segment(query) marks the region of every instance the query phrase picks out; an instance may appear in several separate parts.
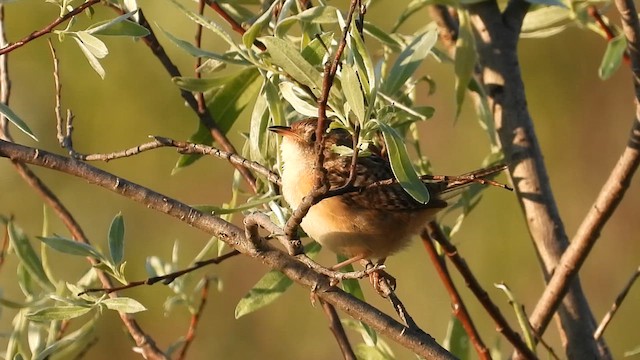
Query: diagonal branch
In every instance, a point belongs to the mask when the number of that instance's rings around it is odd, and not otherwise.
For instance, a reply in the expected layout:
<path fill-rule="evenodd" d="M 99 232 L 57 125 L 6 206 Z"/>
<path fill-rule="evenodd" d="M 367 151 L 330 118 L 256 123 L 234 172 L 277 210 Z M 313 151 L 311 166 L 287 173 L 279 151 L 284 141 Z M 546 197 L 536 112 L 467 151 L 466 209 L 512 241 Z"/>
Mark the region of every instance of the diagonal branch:
<path fill-rule="evenodd" d="M 633 1 L 617 0 L 616 5 L 621 15 L 623 23 L 623 28 L 628 44 L 629 54 L 632 64 L 635 92 L 636 114 L 632 127 L 627 145 L 588 213 L 579 227 L 570 245 L 562 257 L 549 283 L 537 304 L 530 318 L 532 325 L 537 332 L 543 331 L 550 320 L 557 303 L 561 300 L 599 236 L 602 229 L 617 207 L 629 187 L 633 176 L 640 164 L 640 26 Z"/>
<path fill-rule="evenodd" d="M 493 114 L 495 125 L 506 160 L 510 165 L 510 174 L 545 276 L 547 280 L 556 269 L 562 255 L 569 243 L 552 191 L 542 153 L 528 109 L 523 82 L 520 70 L 517 48 L 522 20 L 529 6 L 522 0 L 511 0 L 502 14 L 496 2 L 485 2 L 469 5 L 470 20 L 476 34 L 476 44 L 482 79 Z M 570 285 L 569 291 L 558 309 L 559 329 L 564 341 L 565 350 L 569 358 L 611 358 L 604 341 L 596 342 L 592 335 L 595 328 L 595 320 L 577 277 Z"/>
<path fill-rule="evenodd" d="M 97 185 L 145 205 L 149 208 L 166 214 L 207 233 L 215 235 L 230 246 L 273 269 L 278 270 L 295 282 L 310 289 L 314 288 L 318 297 L 358 320 L 365 322 L 376 331 L 421 356 L 431 359 L 454 359 L 454 357 L 439 345 L 430 335 L 419 329 L 408 328 L 369 304 L 363 302 L 332 285 L 329 278 L 312 270 L 294 257 L 263 242 L 259 248 L 249 240 L 242 229 L 215 216 L 203 213 L 183 203 L 87 164 L 42 150 L 0 140 L 0 157 L 6 157 L 14 161 L 20 161 L 62 172 L 82 178 L 92 184 Z"/>

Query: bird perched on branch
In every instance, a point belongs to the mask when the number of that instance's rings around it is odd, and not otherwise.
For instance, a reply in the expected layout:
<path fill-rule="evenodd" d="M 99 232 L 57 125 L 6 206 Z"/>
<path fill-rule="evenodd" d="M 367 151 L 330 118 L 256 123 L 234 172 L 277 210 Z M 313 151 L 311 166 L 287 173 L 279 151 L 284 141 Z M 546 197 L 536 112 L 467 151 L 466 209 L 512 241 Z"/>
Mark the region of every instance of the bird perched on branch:
<path fill-rule="evenodd" d="M 373 260 L 382 261 L 408 244 L 412 236 L 416 235 L 438 212 L 448 206 L 441 194 L 491 175 L 504 169 L 500 167 L 485 169 L 465 175 L 464 180 L 453 181 L 445 179 L 425 183 L 432 198 L 425 204 L 418 202 L 403 189 L 397 182 L 382 186 L 371 186 L 381 181 L 395 178 L 388 160 L 377 153 L 357 158 L 352 186 L 353 191 L 324 199 L 310 208 L 300 225 L 309 236 L 331 250 L 350 259 L 342 265 L 360 260 Z M 271 126 L 270 130 L 282 136 L 281 150 L 283 166 L 282 175 L 282 194 L 293 209 L 297 208 L 308 194 L 314 189 L 316 178 L 316 138 L 317 118 L 309 118 L 294 123 L 290 126 Z M 324 164 L 330 189 L 344 187 L 350 178 L 352 167 L 352 156 L 341 156 L 332 150 L 334 145 L 352 147 L 353 142 L 351 134 L 343 129 L 333 129 L 325 135 Z"/>

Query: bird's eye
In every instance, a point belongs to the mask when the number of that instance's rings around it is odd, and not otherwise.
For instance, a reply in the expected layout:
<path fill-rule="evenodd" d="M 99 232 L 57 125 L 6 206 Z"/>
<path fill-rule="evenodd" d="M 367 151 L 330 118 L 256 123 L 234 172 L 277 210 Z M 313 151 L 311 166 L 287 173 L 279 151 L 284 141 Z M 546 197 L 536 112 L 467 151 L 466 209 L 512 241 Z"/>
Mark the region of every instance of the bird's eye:
<path fill-rule="evenodd" d="M 311 135 L 310 140 L 311 142 L 315 142 L 316 140 L 316 135 L 315 130 Z"/>

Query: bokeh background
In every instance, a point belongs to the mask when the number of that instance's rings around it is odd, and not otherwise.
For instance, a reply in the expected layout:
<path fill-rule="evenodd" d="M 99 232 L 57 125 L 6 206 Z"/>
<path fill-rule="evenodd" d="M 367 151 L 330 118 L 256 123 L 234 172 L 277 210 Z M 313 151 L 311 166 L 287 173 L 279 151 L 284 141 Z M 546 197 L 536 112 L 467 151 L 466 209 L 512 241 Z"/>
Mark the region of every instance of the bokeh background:
<path fill-rule="evenodd" d="M 529 105 L 544 154 L 557 202 L 569 236 L 573 235 L 625 145 L 634 111 L 633 90 L 629 68 L 625 64 L 609 81 L 600 81 L 597 71 L 606 43 L 593 32 L 572 28 L 548 39 L 522 40 L 519 49 Z M 60 42 L 52 35 L 61 63 L 63 108 L 71 108 L 76 115 L 74 141 L 79 152 L 110 152 L 143 143 L 151 133 L 185 140 L 196 128 L 197 118 L 183 102 L 167 74 L 143 43 L 124 38 L 103 38 L 111 52 L 102 62 L 108 74 L 103 81 L 94 73 L 73 41 Z M 341 357 L 321 309 L 310 304 L 308 290 L 295 286 L 273 305 L 238 320 L 234 319 L 235 304 L 266 271 L 265 267 L 242 256 L 199 272 L 220 278 L 223 284 L 222 292 L 212 291 L 189 356 L 193 359 L 226 358 L 249 359 L 331 359 Z M 505 282 L 528 311 L 532 310 L 543 288 L 541 272 L 519 207 L 512 193 L 493 188 L 484 192 L 482 201 L 453 240 L 481 282 L 515 327 L 516 321 L 504 295 L 491 284 Z M 120 211 L 125 216 L 127 271 L 128 279 L 145 278 L 144 259 L 153 254 L 169 259 L 173 243 L 178 239 L 184 266 L 210 237 L 173 219 L 70 176 L 35 168 L 75 215 L 93 243 L 106 248 L 106 235 L 111 218 Z M 438 174 L 457 174 L 479 167 L 489 146 L 469 103 L 455 123 L 453 67 L 428 59 L 420 71 L 436 80 L 437 92 L 429 97 L 422 88 L 420 102 L 436 107 L 436 117 L 420 125 L 425 148 Z M 640 262 L 639 222 L 640 196 L 638 177 L 608 224 L 579 275 L 598 322 Z M 178 155 L 172 150 L 163 149 L 130 158 L 94 165 L 188 203 L 220 204 L 229 200 L 232 169 L 226 162 L 208 158 L 176 174 L 170 175 Z M 52 63 L 45 37 L 9 54 L 12 85 L 11 107 L 30 125 L 41 141 L 37 144 L 14 130 L 16 141 L 60 153 L 55 136 Z M 418 323 L 441 342 L 451 315 L 451 304 L 418 240 L 410 248 L 387 261 L 388 270 L 398 279 L 398 294 Z M 11 215 L 32 237 L 42 233 L 43 204 L 14 171 L 8 160 L 0 160 L 0 214 Z M 139 299 L 149 310 L 136 317 L 163 349 L 187 331 L 190 314 L 181 308 L 165 316 L 161 304 L 171 292 L 161 285 L 128 290 L 125 295 Z M 634 288 L 604 335 L 616 359 L 640 344 L 637 325 L 640 320 L 640 289 Z M 27 0 L 6 4 L 6 30 L 9 41 L 15 41 L 51 22 L 57 15 L 57 7 Z M 107 311 L 99 325 L 100 337 L 86 359 L 137 358 L 116 314 Z M 138 1 L 156 30 L 160 26 L 182 39 L 193 39 L 194 26 L 167 1 Z M 505 355 L 511 350 L 457 274 L 453 275 L 486 344 L 501 347 Z M 376 1 L 369 9 L 367 18 L 388 30 L 409 1 Z M 85 260 L 52 254 L 55 274 L 72 283 L 87 267 Z M 19 301 L 21 294 L 14 282 L 15 260 L 11 255 L 0 270 L 2 296 Z M 158 33 L 161 42 L 185 76 L 192 74 L 194 61 Z M 410 33 L 430 20 L 424 9 L 400 29 Z M 248 130 L 248 111 L 230 132 L 233 143 L 241 144 L 239 133 Z M 3 309 L 0 315 L 0 333 L 8 334 L 15 311 Z M 377 297 L 363 281 L 366 298 L 387 312 L 393 312 L 389 304 Z M 553 324 L 543 337 L 563 356 L 558 335 Z M 205 30 L 204 47 L 223 50 L 221 42 Z M 94 20 L 115 16 L 111 11 L 98 5 Z M 412 359 L 412 353 L 393 345 L 398 359 Z M 65 228 L 55 218 L 51 223 L 53 232 L 67 235 Z M 323 252 L 318 261 L 328 265 L 334 261 L 334 255 Z M 75 28 L 81 29 L 90 23 L 83 15 Z M 347 1 L 330 1 L 331 5 L 346 8 Z M 7 337 L 0 337 L 0 348 L 5 348 Z M 617 19 L 612 9 L 605 13 Z M 349 334 L 356 343 L 360 336 Z"/>

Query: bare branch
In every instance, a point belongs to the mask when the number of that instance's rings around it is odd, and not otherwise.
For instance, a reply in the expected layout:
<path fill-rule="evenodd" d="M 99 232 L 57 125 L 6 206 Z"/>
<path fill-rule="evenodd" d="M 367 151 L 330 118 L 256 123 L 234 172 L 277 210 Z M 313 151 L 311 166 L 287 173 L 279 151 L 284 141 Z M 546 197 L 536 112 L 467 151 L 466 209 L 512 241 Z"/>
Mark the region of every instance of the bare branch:
<path fill-rule="evenodd" d="M 454 357 L 444 349 L 430 336 L 421 330 L 406 327 L 374 307 L 353 297 L 331 284 L 331 279 L 312 270 L 295 258 L 267 244 L 258 249 L 246 238 L 242 229 L 215 216 L 203 213 L 185 204 L 94 167 L 88 164 L 40 150 L 0 140 L 0 157 L 6 157 L 14 161 L 20 161 L 62 172 L 82 178 L 90 183 L 104 188 L 143 204 L 149 208 L 169 215 L 189 225 L 216 236 L 230 246 L 243 253 L 282 273 L 297 283 L 310 289 L 315 289 L 317 296 L 349 315 L 368 324 L 371 328 L 419 355 L 431 359 L 454 359 Z"/>
<path fill-rule="evenodd" d="M 330 304 L 321 300 L 319 300 L 327 317 L 329 321 L 329 327 L 337 341 L 344 359 L 347 360 L 356 360 L 356 356 L 348 339 L 339 317 L 334 307 Z"/>
<path fill-rule="evenodd" d="M 196 312 L 192 315 L 189 328 L 186 336 L 184 344 L 178 357 L 179 360 L 185 360 L 187 352 L 195 337 L 196 331 L 198 325 L 208 298 L 211 279 L 205 276 L 203 279 L 204 284 L 202 285 L 201 294 L 201 298 L 200 303 Z"/>
<path fill-rule="evenodd" d="M 532 324 L 537 333 L 542 333 L 551 319 L 555 308 L 571 285 L 588 254 L 599 237 L 601 231 L 617 207 L 630 185 L 632 177 L 640 164 L 640 28 L 633 1 L 627 1 L 617 0 L 616 5 L 622 16 L 623 27 L 628 44 L 629 53 L 632 65 L 636 98 L 636 117 L 633 122 L 629 140 L 618 161 L 602 188 L 590 210 L 579 227 L 570 245 L 565 252 L 535 308 L 530 318 Z"/>
<path fill-rule="evenodd" d="M 439 256 L 433 243 L 426 229 L 421 234 L 421 240 L 431 259 L 431 261 L 439 275 L 442 282 L 450 297 L 454 314 L 458 319 L 464 328 L 480 359 L 485 360 L 490 360 L 491 357 L 488 349 L 482 340 L 467 310 L 466 306 L 459 293 L 454 283 L 446 266 L 446 263 L 443 258 Z"/>

